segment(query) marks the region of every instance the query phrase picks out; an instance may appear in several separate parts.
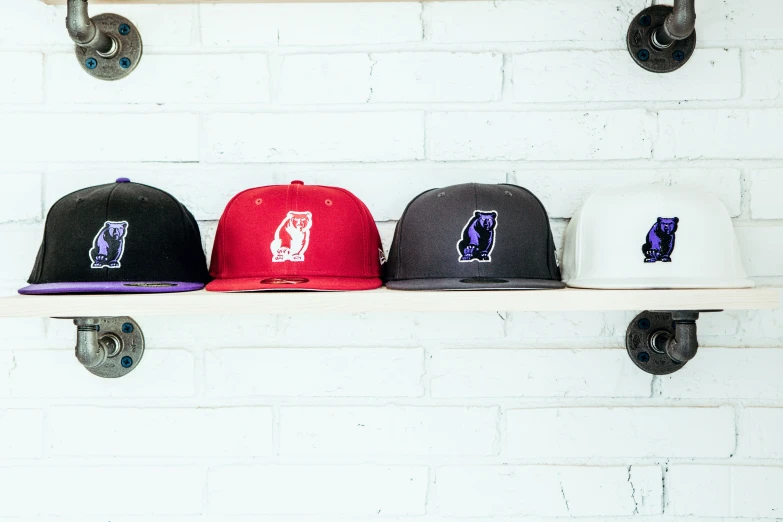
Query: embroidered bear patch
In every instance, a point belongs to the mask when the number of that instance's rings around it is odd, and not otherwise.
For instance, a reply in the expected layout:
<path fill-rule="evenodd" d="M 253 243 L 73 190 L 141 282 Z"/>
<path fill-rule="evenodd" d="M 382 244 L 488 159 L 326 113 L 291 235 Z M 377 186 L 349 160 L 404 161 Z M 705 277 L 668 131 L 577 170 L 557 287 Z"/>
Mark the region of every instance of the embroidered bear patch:
<path fill-rule="evenodd" d="M 121 261 L 125 248 L 125 242 L 127 235 L 129 225 L 127 221 L 117 222 L 113 222 L 107 221 L 97 234 L 94 239 L 92 247 L 89 252 L 89 256 L 92 263 L 91 268 L 97 269 L 106 267 L 111 268 L 121 268 Z"/>
<path fill-rule="evenodd" d="M 677 217 L 669 218 L 658 217 L 657 220 L 648 233 L 645 242 L 642 247 L 642 251 L 645 257 L 644 263 L 653 263 L 657 261 L 666 262 L 672 262 L 671 255 L 675 245 L 675 232 L 677 231 L 679 219 Z"/>
<path fill-rule="evenodd" d="M 299 212 L 289 211 L 284 219 L 276 230 L 275 237 L 270 246 L 273 255 L 272 262 L 283 262 L 287 261 L 300 262 L 305 260 L 304 255 L 309 245 L 310 231 L 312 224 L 312 216 L 311 212 Z"/>
<path fill-rule="evenodd" d="M 470 262 L 474 260 L 481 262 L 491 262 L 491 255 L 495 242 L 495 231 L 497 224 L 497 219 L 498 215 L 496 211 L 483 211 L 477 210 L 464 227 L 462 233 L 462 237 L 457 244 L 457 249 L 459 253 L 459 262 Z"/>

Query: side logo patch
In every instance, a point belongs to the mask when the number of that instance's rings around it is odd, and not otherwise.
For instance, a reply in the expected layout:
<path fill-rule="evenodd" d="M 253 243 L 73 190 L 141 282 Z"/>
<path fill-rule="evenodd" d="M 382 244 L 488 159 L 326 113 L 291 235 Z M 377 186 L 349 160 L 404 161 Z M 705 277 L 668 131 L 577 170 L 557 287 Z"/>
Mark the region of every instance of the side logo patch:
<path fill-rule="evenodd" d="M 656 221 L 648 233 L 646 238 L 646 242 L 642 245 L 642 251 L 645 257 L 644 263 L 653 263 L 657 261 L 666 262 L 672 262 L 671 256 L 675 245 L 675 232 L 677 231 L 679 220 L 677 217 L 669 218 L 658 217 Z"/>
<path fill-rule="evenodd" d="M 287 261 L 300 262 L 305 260 L 305 253 L 308 247 L 310 238 L 310 231 L 312 224 L 312 216 L 311 212 L 299 212 L 289 211 L 277 229 L 273 240 L 270 245 L 273 256 L 272 262 L 283 262 Z"/>
<path fill-rule="evenodd" d="M 457 244 L 457 248 L 459 255 L 459 262 L 470 262 L 475 260 L 481 262 L 491 262 L 491 254 L 495 244 L 495 240 L 498 214 L 496 211 L 485 211 L 477 210 L 474 214 L 468 221 L 462 231 L 462 237 Z"/>
<path fill-rule="evenodd" d="M 111 268 L 121 268 L 121 261 L 125 248 L 125 241 L 127 237 L 129 225 L 128 221 L 115 222 L 107 221 L 95 236 L 89 255 L 91 262 L 91 268 L 98 269 L 106 267 Z"/>

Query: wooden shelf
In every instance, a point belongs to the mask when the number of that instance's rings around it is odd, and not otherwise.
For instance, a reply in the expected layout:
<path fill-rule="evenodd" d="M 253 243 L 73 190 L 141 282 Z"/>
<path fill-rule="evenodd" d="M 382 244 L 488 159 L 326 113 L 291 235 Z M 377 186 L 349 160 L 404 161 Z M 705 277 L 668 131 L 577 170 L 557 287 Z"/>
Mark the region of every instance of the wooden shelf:
<path fill-rule="evenodd" d="M 775 309 L 781 306 L 781 287 L 761 287 L 750 289 L 683 290 L 588 290 L 572 289 L 536 291 L 472 291 L 450 292 L 395 291 L 386 289 L 355 292 L 298 292 L 212 293 L 204 291 L 185 293 L 159 294 L 108 295 L 20 296 L 0 297 L 0 317 L 69 317 L 179 315 L 244 315 L 325 312 L 397 312 L 488 311 L 585 311 L 636 310 Z"/>
<path fill-rule="evenodd" d="M 138 4 L 159 4 L 163 5 L 182 4 L 230 4 L 234 3 L 238 4 L 259 3 L 327 3 L 360 2 L 396 2 L 445 1 L 447 0 L 90 0 L 90 4 L 117 4 L 121 5 Z M 67 0 L 42 0 L 44 4 L 55 5 L 63 5 L 67 3 Z"/>

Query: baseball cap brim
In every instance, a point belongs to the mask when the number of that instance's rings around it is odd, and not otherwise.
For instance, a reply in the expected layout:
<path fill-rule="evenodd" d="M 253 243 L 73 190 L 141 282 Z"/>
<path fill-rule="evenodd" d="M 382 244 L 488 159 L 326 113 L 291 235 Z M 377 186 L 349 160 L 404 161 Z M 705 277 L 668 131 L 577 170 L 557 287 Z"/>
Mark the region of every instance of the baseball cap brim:
<path fill-rule="evenodd" d="M 206 289 L 213 292 L 241 292 L 264 291 L 345 291 L 368 290 L 376 289 L 382 286 L 381 278 L 363 278 L 310 276 L 290 276 L 288 277 L 261 277 L 226 279 L 217 279 L 207 284 Z"/>
<path fill-rule="evenodd" d="M 743 278 L 724 279 L 706 278 L 670 278 L 666 279 L 654 278 L 622 279 L 593 278 L 591 279 L 575 279 L 567 282 L 567 286 L 576 288 L 595 289 L 704 289 L 749 288 L 756 286 L 753 280 Z"/>
<path fill-rule="evenodd" d="M 196 291 L 204 288 L 205 283 L 183 282 L 91 282 L 87 283 L 81 282 L 64 282 L 58 283 L 33 284 L 18 290 L 19 294 L 26 295 L 78 294 L 115 294 L 138 293 L 166 293 Z"/>
<path fill-rule="evenodd" d="M 391 289 L 398 290 L 522 290 L 547 289 L 561 289 L 565 287 L 564 283 L 555 280 L 537 279 L 503 278 L 437 278 L 397 280 L 387 281 L 386 286 Z"/>

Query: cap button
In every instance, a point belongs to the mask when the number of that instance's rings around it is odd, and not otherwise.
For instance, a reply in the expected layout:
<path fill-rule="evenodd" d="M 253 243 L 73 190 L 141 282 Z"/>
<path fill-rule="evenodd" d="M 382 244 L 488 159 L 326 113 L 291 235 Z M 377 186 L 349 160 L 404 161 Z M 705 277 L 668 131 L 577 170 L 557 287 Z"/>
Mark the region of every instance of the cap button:
<path fill-rule="evenodd" d="M 304 182 L 299 180 L 295 180 L 291 182 L 291 184 L 302 185 L 304 185 Z"/>
<path fill-rule="evenodd" d="M 116 179 L 116 183 L 128 183 L 132 181 L 128 178 L 122 177 Z"/>

